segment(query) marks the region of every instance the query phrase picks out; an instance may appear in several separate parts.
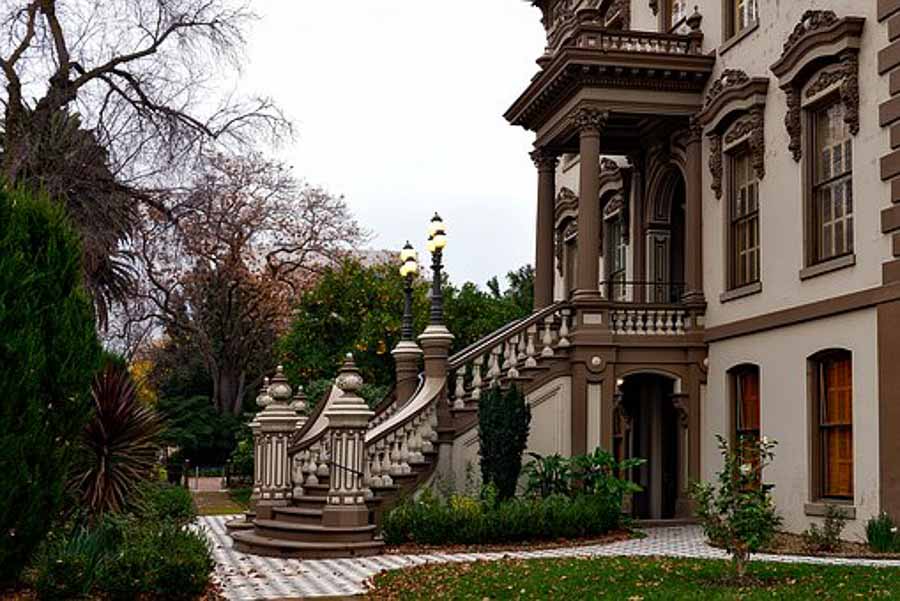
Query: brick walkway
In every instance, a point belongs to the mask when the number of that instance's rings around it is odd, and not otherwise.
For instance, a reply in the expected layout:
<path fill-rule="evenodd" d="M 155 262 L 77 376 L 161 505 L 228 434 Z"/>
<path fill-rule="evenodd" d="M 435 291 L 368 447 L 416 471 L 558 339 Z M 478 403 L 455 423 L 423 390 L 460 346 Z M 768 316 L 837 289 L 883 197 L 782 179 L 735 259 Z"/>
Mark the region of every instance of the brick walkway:
<path fill-rule="evenodd" d="M 198 519 L 213 544 L 217 576 L 227 598 L 233 601 L 347 596 L 365 593 L 365 580 L 382 571 L 434 562 L 464 562 L 478 560 L 496 560 L 504 558 L 537 558 L 615 556 L 663 556 L 712 559 L 726 559 L 726 554 L 707 545 L 699 526 L 648 529 L 646 538 L 593 546 L 535 551 L 462 554 L 385 555 L 368 558 L 300 561 L 259 557 L 236 552 L 232 548 L 224 524 L 230 518 L 226 516 L 207 516 Z M 759 554 L 753 559 L 791 563 L 900 567 L 900 560 L 865 560 L 784 556 Z"/>

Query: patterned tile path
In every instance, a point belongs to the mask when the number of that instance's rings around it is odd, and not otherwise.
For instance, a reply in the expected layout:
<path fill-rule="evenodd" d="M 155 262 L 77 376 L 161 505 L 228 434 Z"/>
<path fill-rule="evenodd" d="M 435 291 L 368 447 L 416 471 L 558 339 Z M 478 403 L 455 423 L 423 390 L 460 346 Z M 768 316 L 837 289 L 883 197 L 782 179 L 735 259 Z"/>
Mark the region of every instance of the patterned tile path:
<path fill-rule="evenodd" d="M 707 545 L 700 529 L 695 526 L 648 529 L 646 538 L 600 545 L 535 551 L 457 554 L 391 555 L 354 559 L 311 560 L 302 561 L 259 557 L 234 551 L 224 525 L 230 516 L 208 516 L 200 518 L 200 524 L 213 544 L 217 576 L 228 599 L 235 601 L 321 597 L 336 597 L 360 594 L 366 590 L 364 581 L 381 571 L 435 562 L 462 562 L 478 560 L 497 560 L 505 557 L 524 558 L 581 557 L 596 556 L 663 556 L 716 559 L 726 558 L 724 553 Z M 760 554 L 753 559 L 791 563 L 799 563 L 900 567 L 900 560 L 864 560 L 783 556 Z"/>

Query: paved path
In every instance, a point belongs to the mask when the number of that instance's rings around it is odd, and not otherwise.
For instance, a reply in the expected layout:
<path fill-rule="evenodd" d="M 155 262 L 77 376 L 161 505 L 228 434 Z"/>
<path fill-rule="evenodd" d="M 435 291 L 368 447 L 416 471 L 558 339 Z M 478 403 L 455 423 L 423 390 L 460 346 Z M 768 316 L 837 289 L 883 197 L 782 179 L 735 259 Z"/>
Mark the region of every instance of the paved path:
<path fill-rule="evenodd" d="M 217 575 L 227 599 L 237 601 L 356 595 L 366 591 L 364 582 L 376 573 L 387 570 L 435 562 L 464 562 L 478 560 L 496 560 L 504 558 L 540 558 L 608 556 L 667 556 L 692 558 L 725 559 L 726 553 L 708 546 L 699 527 L 694 526 L 647 529 L 647 538 L 590 546 L 533 551 L 457 554 L 385 555 L 368 558 L 302 561 L 259 557 L 234 551 L 224 525 L 229 516 L 207 516 L 198 519 L 213 544 Z M 900 560 L 865 560 L 784 556 L 759 554 L 753 559 L 791 563 L 900 567 Z"/>

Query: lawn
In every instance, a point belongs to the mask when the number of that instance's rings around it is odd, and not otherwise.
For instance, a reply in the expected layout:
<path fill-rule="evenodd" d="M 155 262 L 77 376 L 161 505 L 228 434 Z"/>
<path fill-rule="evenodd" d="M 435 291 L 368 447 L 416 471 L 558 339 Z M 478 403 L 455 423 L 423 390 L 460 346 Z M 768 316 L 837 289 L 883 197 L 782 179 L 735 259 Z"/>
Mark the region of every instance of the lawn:
<path fill-rule="evenodd" d="M 250 495 L 253 489 L 247 488 L 241 488 L 228 491 L 192 491 L 193 496 L 198 515 L 214 516 L 219 515 L 229 515 L 242 513 L 248 509 Z"/>
<path fill-rule="evenodd" d="M 891 598 L 900 591 L 900 569 L 765 563 L 755 562 L 750 565 L 748 577 L 754 581 L 751 585 L 739 586 L 729 582 L 731 575 L 729 562 L 720 561 L 625 557 L 619 558 L 511 560 L 460 564 L 437 564 L 383 573 L 376 577 L 369 598 L 376 599 L 557 599 L 619 599 L 632 601 L 666 599 L 770 599 L 775 598 L 808 599 Z"/>

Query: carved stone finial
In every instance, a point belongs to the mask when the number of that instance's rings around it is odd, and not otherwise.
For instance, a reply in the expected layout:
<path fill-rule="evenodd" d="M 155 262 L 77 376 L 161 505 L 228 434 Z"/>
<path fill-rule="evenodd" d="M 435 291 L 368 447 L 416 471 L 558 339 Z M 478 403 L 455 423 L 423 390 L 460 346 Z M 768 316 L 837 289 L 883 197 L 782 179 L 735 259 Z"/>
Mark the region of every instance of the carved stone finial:
<path fill-rule="evenodd" d="M 298 386 L 290 406 L 293 409 L 300 415 L 305 415 L 308 408 L 308 400 L 305 394 L 303 386 Z"/>
<path fill-rule="evenodd" d="M 351 353 L 347 353 L 345 360 L 336 378 L 335 385 L 346 394 L 354 394 L 362 387 L 363 381 L 361 374 L 355 363 Z"/>
<path fill-rule="evenodd" d="M 699 7 L 695 5 L 694 12 L 686 19 L 686 23 L 692 32 L 699 32 L 703 18 L 699 11 Z"/>
<path fill-rule="evenodd" d="M 281 404 L 287 404 L 290 399 L 292 394 L 292 390 L 283 372 L 283 366 L 278 365 L 274 376 L 268 389 L 268 394 L 272 399 L 274 403 Z"/>
<path fill-rule="evenodd" d="M 273 400 L 269 393 L 270 381 L 268 377 L 264 377 L 260 391 L 256 398 L 256 402 L 258 406 L 263 408 L 271 404 Z"/>
<path fill-rule="evenodd" d="M 576 112 L 572 118 L 574 125 L 580 132 L 597 133 L 601 132 L 609 118 L 609 112 L 590 107 L 583 107 Z"/>

